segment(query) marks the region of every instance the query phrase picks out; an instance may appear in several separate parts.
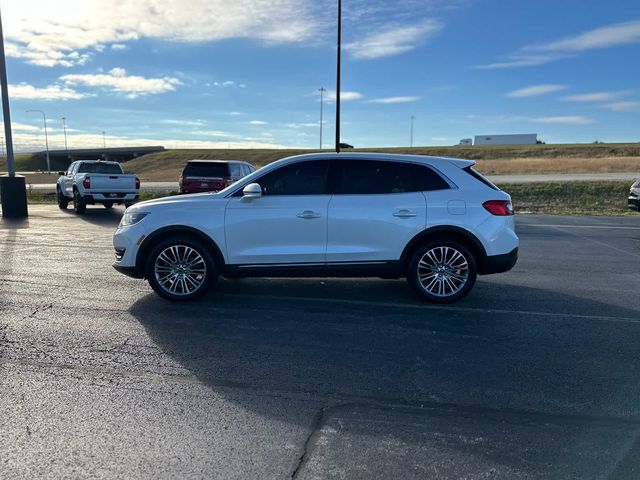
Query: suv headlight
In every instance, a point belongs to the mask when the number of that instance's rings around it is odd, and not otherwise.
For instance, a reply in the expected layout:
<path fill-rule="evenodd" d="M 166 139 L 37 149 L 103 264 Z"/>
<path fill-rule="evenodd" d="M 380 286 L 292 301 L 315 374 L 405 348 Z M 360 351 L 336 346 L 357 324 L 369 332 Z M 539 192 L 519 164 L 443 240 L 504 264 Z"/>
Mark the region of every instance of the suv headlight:
<path fill-rule="evenodd" d="M 149 214 L 145 212 L 125 212 L 119 224 L 119 228 L 131 226 L 138 223 Z"/>

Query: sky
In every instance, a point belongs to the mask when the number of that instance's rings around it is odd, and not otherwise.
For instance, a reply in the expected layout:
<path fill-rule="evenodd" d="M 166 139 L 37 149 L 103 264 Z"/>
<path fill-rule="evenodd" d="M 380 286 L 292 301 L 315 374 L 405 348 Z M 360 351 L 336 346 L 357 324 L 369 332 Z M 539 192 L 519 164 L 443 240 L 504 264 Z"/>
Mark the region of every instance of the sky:
<path fill-rule="evenodd" d="M 0 0 L 5 39 L 14 142 L 17 151 L 40 150 L 45 146 L 43 113 L 47 116 L 50 149 L 66 148 L 62 123 L 66 123 L 68 148 L 162 145 L 168 148 L 319 148 L 320 111 L 323 107 L 323 148 L 332 148 L 335 134 L 336 0 Z M 537 133 L 546 143 L 640 142 L 640 3 L 636 0 L 516 0 L 343 0 L 343 20 L 341 140 L 358 147 L 410 146 L 412 117 L 414 146 L 458 144 L 460 139 L 484 134 Z"/>

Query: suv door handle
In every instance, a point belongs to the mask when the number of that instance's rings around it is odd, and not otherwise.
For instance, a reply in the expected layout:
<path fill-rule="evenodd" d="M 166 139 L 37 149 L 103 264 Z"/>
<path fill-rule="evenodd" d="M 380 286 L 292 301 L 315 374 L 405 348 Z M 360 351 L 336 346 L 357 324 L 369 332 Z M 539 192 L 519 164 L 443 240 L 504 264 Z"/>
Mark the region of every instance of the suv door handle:
<path fill-rule="evenodd" d="M 401 218 L 410 218 L 415 217 L 418 215 L 417 214 L 406 209 L 403 209 L 393 213 L 393 216 Z"/>
<path fill-rule="evenodd" d="M 302 212 L 297 214 L 298 219 L 299 218 L 306 219 L 311 219 L 320 218 L 321 215 L 319 213 L 311 211 L 312 210 L 306 210 Z"/>

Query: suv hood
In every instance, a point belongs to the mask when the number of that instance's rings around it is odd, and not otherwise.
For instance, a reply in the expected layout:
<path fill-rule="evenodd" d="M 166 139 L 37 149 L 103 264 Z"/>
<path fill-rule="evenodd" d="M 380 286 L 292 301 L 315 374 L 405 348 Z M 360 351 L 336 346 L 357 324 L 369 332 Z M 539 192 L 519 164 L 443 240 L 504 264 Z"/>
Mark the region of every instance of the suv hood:
<path fill-rule="evenodd" d="M 202 204 L 204 202 L 208 202 L 224 200 L 224 197 L 220 196 L 216 193 L 210 192 L 203 192 L 205 193 L 200 193 L 165 197 L 139 202 L 126 210 L 131 211 L 141 211 L 161 205 L 170 205 L 173 207 L 187 207 L 190 205 Z"/>

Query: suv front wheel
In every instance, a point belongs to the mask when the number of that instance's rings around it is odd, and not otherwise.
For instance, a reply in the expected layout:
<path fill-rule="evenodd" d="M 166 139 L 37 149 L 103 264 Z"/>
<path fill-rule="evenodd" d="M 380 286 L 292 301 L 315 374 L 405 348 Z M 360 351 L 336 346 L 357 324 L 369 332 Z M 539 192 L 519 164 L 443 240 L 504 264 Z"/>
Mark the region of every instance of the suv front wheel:
<path fill-rule="evenodd" d="M 438 303 L 452 303 L 464 297 L 474 286 L 477 275 L 477 263 L 474 256 L 467 247 L 457 242 L 441 240 L 431 242 L 420 247 L 414 254 L 409 265 L 407 280 L 420 295 L 429 302 Z"/>
<path fill-rule="evenodd" d="M 152 249 L 147 259 L 146 268 L 146 276 L 153 290 L 164 298 L 174 301 L 182 301 L 194 299 L 203 295 L 217 276 L 215 263 L 207 248 L 196 240 L 188 238 L 172 238 L 160 242 Z"/>

